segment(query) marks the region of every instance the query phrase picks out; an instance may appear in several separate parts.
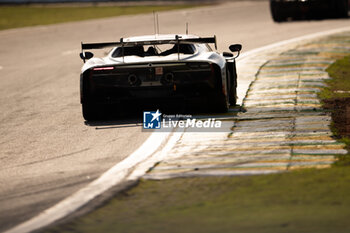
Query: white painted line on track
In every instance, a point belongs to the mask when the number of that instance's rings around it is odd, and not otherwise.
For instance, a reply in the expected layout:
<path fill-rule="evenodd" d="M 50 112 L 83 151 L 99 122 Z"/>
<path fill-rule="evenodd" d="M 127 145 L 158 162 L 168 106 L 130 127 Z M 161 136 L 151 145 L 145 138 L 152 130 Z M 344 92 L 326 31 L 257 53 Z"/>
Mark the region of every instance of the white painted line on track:
<path fill-rule="evenodd" d="M 144 175 L 151 168 L 158 162 L 159 162 L 166 158 L 178 141 L 182 136 L 184 132 L 184 128 L 177 128 L 165 145 L 160 151 L 156 153 L 148 160 L 141 164 L 137 166 L 133 173 L 128 177 L 128 180 L 135 180 Z"/>
<path fill-rule="evenodd" d="M 112 187 L 126 180 L 133 168 L 140 163 L 141 163 L 148 159 L 153 154 L 163 145 L 172 133 L 152 133 L 150 136 L 135 152 L 100 176 L 100 177 L 88 185 L 52 207 L 44 211 L 37 216 L 27 221 L 22 223 L 4 233 L 25 233 L 37 230 L 67 216 L 80 208 Z M 143 175 L 147 170 L 142 172 L 137 173 Z M 137 180 L 138 176 L 135 175 L 132 177 Z"/>
<path fill-rule="evenodd" d="M 145 174 L 145 173 L 149 167 L 153 166 L 154 162 L 161 160 L 167 156 L 167 151 L 170 151 L 182 135 L 184 132 L 168 133 L 159 133 L 155 132 L 133 153 L 128 157 L 113 167 L 103 174 L 97 179 L 85 187 L 65 199 L 54 206 L 44 211 L 39 215 L 8 230 L 3 233 L 27 233 L 39 229 L 67 216 L 86 204 L 112 187 L 126 180 L 134 180 Z M 265 51 L 278 48 L 290 44 L 313 39 L 320 37 L 342 32 L 350 30 L 350 26 L 342 28 L 316 33 L 272 44 L 248 51 L 242 54 L 238 59 L 238 61 L 249 58 L 257 53 L 265 52 Z M 163 145 L 164 147 L 159 153 L 154 153 Z M 136 167 L 136 169 L 129 175 L 130 170 Z"/>

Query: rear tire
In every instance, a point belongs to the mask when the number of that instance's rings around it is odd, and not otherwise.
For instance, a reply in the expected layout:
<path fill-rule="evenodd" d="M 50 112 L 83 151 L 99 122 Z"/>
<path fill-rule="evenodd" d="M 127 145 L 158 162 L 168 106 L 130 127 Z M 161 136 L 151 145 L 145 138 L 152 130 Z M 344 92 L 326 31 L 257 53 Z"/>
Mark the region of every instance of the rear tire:
<path fill-rule="evenodd" d="M 82 112 L 83 116 L 86 121 L 93 121 L 98 120 L 99 116 L 99 112 L 97 106 L 94 104 L 83 103 L 82 106 Z"/>
<path fill-rule="evenodd" d="M 236 82 L 237 84 L 236 75 L 235 77 L 231 77 L 231 73 L 228 71 L 228 77 L 230 77 L 230 84 L 229 91 L 228 96 L 229 94 L 229 100 L 230 106 L 236 106 L 237 98 L 237 87 Z"/>
<path fill-rule="evenodd" d="M 230 99 L 229 103 L 230 101 L 230 106 L 236 106 L 237 102 L 237 100 L 236 87 L 231 87 L 231 89 L 229 95 Z"/>
<path fill-rule="evenodd" d="M 270 1 L 270 8 L 272 17 L 275 22 L 281 22 L 286 21 L 286 17 L 282 14 L 281 15 L 280 9 L 274 2 Z"/>
<path fill-rule="evenodd" d="M 348 0 L 338 0 L 334 3 L 336 4 L 335 9 L 335 17 L 338 18 L 347 18 L 348 16 Z"/>
<path fill-rule="evenodd" d="M 212 104 L 212 106 L 213 112 L 218 113 L 224 113 L 228 112 L 229 106 L 229 104 L 227 100 L 225 95 L 221 94 L 218 98 L 217 96 L 215 100 Z"/>

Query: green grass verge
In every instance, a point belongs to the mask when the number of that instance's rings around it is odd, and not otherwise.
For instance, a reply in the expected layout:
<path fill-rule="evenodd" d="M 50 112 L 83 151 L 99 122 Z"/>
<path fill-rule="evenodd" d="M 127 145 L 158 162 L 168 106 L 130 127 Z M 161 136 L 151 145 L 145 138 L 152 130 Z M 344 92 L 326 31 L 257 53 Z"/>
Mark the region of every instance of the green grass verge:
<path fill-rule="evenodd" d="M 0 30 L 22 27 L 39 25 L 43 25 L 83 20 L 117 16 L 133 14 L 149 13 L 155 11 L 162 11 L 180 9 L 192 7 L 196 5 L 183 4 L 185 5 L 148 6 L 106 6 L 84 7 L 52 7 L 48 6 L 44 7 L 16 6 L 0 6 Z"/>
<path fill-rule="evenodd" d="M 326 80 L 327 87 L 323 89 L 319 96 L 322 100 L 341 98 L 345 98 L 350 97 L 350 56 L 347 56 L 337 61 L 328 67 L 327 71 L 332 79 L 328 80 Z"/>
<path fill-rule="evenodd" d="M 301 170 L 296 172 L 261 176 L 198 178 L 174 179 L 163 181 L 141 181 L 138 186 L 126 192 L 119 194 L 106 205 L 87 215 L 64 225 L 47 230 L 44 232 L 57 233 L 79 232 L 90 233 L 100 232 L 109 233 L 134 233 L 138 232 L 147 233 L 184 233 L 245 232 L 249 233 L 318 232 L 350 232 L 350 224 L 348 224 L 350 213 L 350 171 L 348 167 L 335 167 L 330 169 L 318 170 Z"/>
<path fill-rule="evenodd" d="M 338 60 L 327 68 L 328 74 L 332 78 L 326 81 L 327 87 L 323 88 L 321 92 L 318 94 L 320 98 L 324 104 L 324 107 L 331 111 L 332 113 L 333 122 L 331 128 L 334 136 L 341 142 L 346 144 L 348 150 L 350 151 L 350 137 L 345 136 L 340 133 L 343 129 L 344 125 L 336 121 L 345 122 L 347 121 L 343 119 L 346 117 L 346 113 L 340 113 L 343 111 L 338 111 L 345 108 L 344 103 L 350 100 L 350 55 Z M 350 165 L 350 154 L 344 156 L 340 156 L 337 165 Z M 350 103 L 346 105 L 350 106 Z"/>

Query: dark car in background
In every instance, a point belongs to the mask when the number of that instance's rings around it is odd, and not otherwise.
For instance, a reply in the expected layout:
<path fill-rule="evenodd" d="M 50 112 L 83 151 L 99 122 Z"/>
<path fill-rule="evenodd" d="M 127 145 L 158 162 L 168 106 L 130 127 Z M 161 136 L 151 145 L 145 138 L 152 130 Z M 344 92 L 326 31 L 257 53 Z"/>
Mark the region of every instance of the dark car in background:
<path fill-rule="evenodd" d="M 275 22 L 280 22 L 285 21 L 291 18 L 294 19 L 320 19 L 329 17 L 334 18 L 343 18 L 348 17 L 349 4 L 350 0 L 270 0 L 270 6 L 272 17 Z"/>

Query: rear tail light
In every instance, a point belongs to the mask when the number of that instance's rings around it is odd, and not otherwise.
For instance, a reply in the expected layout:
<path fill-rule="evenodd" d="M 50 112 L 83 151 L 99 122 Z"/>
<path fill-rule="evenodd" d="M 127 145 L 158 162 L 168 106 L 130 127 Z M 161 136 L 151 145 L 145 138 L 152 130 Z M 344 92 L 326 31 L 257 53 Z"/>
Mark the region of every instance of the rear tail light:
<path fill-rule="evenodd" d="M 112 66 L 110 67 L 98 67 L 92 69 L 95 71 L 99 71 L 108 70 L 112 70 L 115 68 Z"/>

